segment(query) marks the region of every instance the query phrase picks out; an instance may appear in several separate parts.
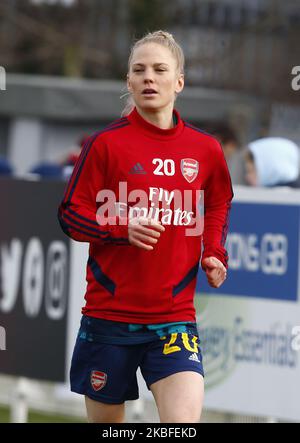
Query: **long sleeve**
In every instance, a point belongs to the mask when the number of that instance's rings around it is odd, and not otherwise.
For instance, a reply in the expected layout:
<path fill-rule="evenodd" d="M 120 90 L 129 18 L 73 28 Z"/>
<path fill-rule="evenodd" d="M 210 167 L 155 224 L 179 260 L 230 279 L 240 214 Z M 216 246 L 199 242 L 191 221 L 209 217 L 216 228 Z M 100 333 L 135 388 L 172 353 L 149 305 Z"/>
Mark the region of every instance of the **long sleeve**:
<path fill-rule="evenodd" d="M 106 224 L 98 223 L 96 215 L 98 208 L 96 198 L 99 191 L 104 189 L 105 185 L 105 173 L 107 165 L 106 157 L 107 155 L 105 143 L 97 135 L 90 137 L 83 149 L 68 183 L 63 200 L 60 205 L 58 211 L 58 218 L 62 229 L 72 239 L 82 242 L 96 242 L 99 244 L 104 244 L 111 243 L 121 245 L 128 245 L 128 225 L 126 217 L 122 221 L 126 224 L 120 224 L 120 218 L 116 217 L 116 225 L 111 225 L 109 217 L 100 219 Z"/>
<path fill-rule="evenodd" d="M 228 267 L 228 255 L 225 246 L 229 221 L 229 216 L 233 194 L 231 179 L 223 152 L 221 147 L 216 141 L 214 147 L 215 151 L 214 158 L 214 163 L 210 177 L 204 190 L 204 221 L 203 244 L 204 248 L 201 261 L 201 266 L 204 259 L 210 256 L 216 257 L 223 263 L 226 268 Z"/>

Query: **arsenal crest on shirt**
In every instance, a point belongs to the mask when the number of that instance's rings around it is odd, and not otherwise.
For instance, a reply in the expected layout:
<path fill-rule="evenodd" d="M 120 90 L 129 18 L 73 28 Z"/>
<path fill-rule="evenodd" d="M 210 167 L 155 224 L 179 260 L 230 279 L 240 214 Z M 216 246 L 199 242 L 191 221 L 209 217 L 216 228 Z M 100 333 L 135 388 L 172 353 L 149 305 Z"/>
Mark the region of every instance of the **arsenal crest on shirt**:
<path fill-rule="evenodd" d="M 107 374 L 103 372 L 99 371 L 92 371 L 91 376 L 91 384 L 94 390 L 97 391 L 98 391 L 104 387 L 106 383 L 107 379 Z"/>
<path fill-rule="evenodd" d="M 190 158 L 186 158 L 181 160 L 181 171 L 184 177 L 189 183 L 193 182 L 196 178 L 198 174 L 199 169 L 199 165 L 198 161 Z"/>

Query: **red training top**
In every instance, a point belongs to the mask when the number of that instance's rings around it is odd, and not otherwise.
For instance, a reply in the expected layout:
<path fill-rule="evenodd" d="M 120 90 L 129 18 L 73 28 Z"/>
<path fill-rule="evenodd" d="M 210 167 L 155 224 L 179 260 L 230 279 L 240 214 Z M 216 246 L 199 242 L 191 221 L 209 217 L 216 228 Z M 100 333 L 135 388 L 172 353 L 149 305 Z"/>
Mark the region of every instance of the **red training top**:
<path fill-rule="evenodd" d="M 178 112 L 174 110 L 174 116 L 178 121 L 172 129 L 162 129 L 144 120 L 135 108 L 128 116 L 115 121 L 107 127 L 91 136 L 83 149 L 67 186 L 63 200 L 59 208 L 59 221 L 64 232 L 74 240 L 90 243 L 87 276 L 86 304 L 81 313 L 94 317 L 121 322 L 151 324 L 178 321 L 195 321 L 195 310 L 193 300 L 203 241 L 204 249 L 202 258 L 213 256 L 220 259 L 227 268 L 227 253 L 224 247 L 228 228 L 228 217 L 233 195 L 230 177 L 221 146 L 215 138 L 182 120 Z M 141 211 L 138 215 L 149 216 L 160 220 L 165 228 L 153 250 L 148 251 L 131 245 L 128 240 L 128 213 L 137 203 Z M 193 226 L 192 218 L 197 212 L 200 189 L 204 190 L 204 233 L 191 236 L 186 235 L 187 226 Z M 121 210 L 115 218 L 113 213 L 99 213 L 99 209 L 103 208 L 98 191 L 111 190 L 111 199 L 123 203 L 128 198 L 127 205 L 112 205 Z M 133 194 L 129 200 L 130 192 L 140 190 L 148 200 L 139 199 Z M 183 204 L 175 204 L 175 193 L 182 196 Z M 127 186 L 127 195 L 121 190 L 120 186 Z M 112 225 L 112 220 L 116 220 L 118 224 Z M 185 199 L 184 190 L 189 197 Z"/>

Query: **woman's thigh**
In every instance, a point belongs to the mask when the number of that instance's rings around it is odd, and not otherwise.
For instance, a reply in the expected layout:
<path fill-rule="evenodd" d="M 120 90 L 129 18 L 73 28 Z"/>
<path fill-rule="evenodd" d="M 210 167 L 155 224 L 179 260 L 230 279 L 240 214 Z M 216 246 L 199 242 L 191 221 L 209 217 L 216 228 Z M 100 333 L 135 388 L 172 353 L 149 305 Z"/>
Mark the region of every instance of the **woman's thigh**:
<path fill-rule="evenodd" d="M 200 421 L 201 414 L 204 396 L 204 380 L 202 375 L 196 372 L 190 371 L 181 372 L 175 373 L 156 382 L 151 385 L 150 388 L 153 394 L 157 407 L 161 423 L 196 423 Z"/>

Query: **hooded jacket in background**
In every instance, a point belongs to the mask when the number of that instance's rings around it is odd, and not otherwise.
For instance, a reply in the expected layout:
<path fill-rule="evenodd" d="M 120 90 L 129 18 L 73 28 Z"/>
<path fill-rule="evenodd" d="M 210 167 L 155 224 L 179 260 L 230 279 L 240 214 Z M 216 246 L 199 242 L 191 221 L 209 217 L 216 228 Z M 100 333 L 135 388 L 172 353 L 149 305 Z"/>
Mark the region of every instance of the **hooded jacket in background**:
<path fill-rule="evenodd" d="M 292 141 L 284 138 L 276 137 L 265 137 L 250 143 L 248 147 L 254 158 L 258 179 L 258 186 L 263 186 L 292 185 L 299 178 L 300 164 L 300 160 L 299 147 Z"/>

